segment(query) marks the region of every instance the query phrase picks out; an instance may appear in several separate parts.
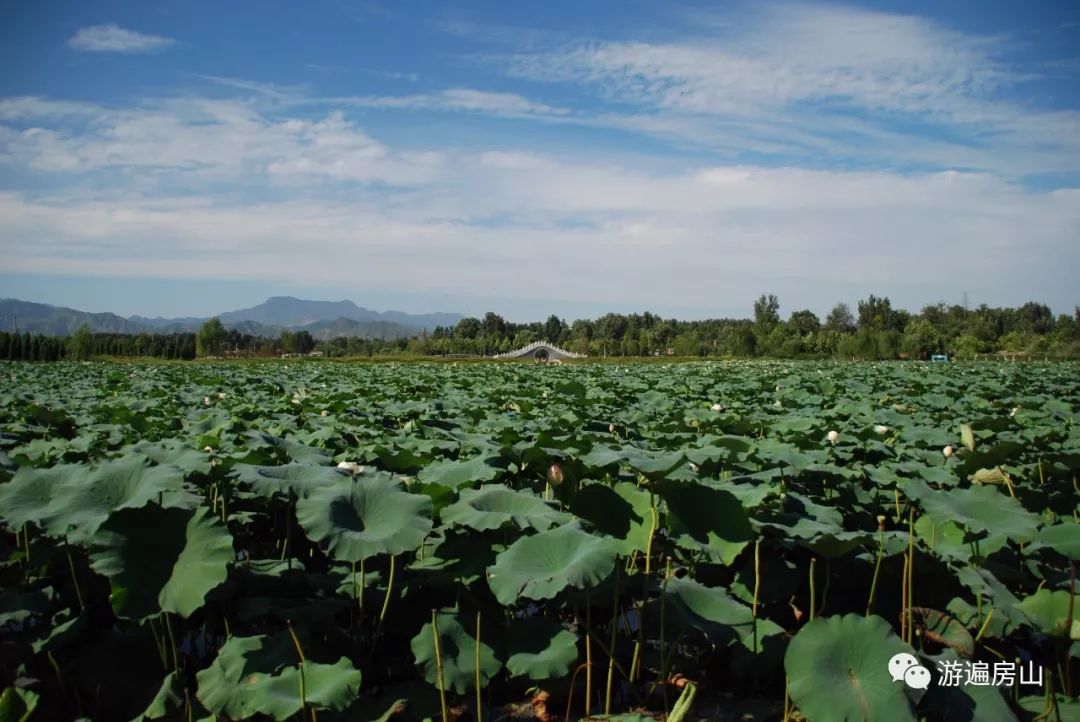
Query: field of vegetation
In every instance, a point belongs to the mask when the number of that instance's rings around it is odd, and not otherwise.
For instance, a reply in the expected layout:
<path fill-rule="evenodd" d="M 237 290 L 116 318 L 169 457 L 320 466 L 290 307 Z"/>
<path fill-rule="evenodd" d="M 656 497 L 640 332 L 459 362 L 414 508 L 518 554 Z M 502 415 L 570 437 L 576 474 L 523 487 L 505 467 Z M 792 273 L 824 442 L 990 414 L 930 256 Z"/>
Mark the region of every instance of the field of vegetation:
<path fill-rule="evenodd" d="M 1080 556 L 1077 475 L 1080 465 L 1080 364 L 700 362 L 679 364 L 349 364 L 302 362 L 202 364 L 0 363 L 0 720 L 508 720 L 620 715 L 622 719 L 983 721 L 1080 719 L 1075 562 Z M 888 662 L 899 652 L 910 653 L 935 676 L 926 690 L 895 681 Z M 1021 670 L 1020 679 L 948 682 L 946 669 L 999 669 L 1004 662 Z"/>

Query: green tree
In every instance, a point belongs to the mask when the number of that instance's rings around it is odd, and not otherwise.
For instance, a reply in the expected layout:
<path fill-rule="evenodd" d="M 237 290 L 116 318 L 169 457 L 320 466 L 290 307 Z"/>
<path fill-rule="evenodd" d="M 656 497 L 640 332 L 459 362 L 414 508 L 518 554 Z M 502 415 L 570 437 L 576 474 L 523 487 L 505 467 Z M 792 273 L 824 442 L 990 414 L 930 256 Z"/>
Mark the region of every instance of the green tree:
<path fill-rule="evenodd" d="M 226 333 L 223 325 L 217 316 L 204 322 L 196 338 L 196 347 L 197 355 L 202 356 L 216 355 L 220 352 Z"/>
<path fill-rule="evenodd" d="M 89 326 L 84 322 L 68 340 L 68 358 L 77 361 L 85 361 L 90 359 L 92 350 L 93 338 Z"/>
<path fill-rule="evenodd" d="M 778 298 L 773 294 L 763 294 L 754 302 L 754 321 L 758 331 L 763 334 L 767 334 L 780 320 Z"/>
<path fill-rule="evenodd" d="M 931 322 L 923 318 L 912 321 L 907 325 L 904 335 L 902 346 L 905 352 L 914 357 L 922 357 L 939 352 L 941 345 L 941 337 L 937 330 Z"/>
<path fill-rule="evenodd" d="M 856 322 L 848 305 L 843 303 L 837 303 L 830 311 L 826 319 L 824 328 L 828 331 L 836 333 L 853 333 L 856 329 Z"/>
<path fill-rule="evenodd" d="M 792 331 L 801 336 L 805 336 L 819 331 L 821 326 L 819 318 L 814 313 L 809 310 L 800 310 L 792 313 L 789 320 L 789 325 Z"/>

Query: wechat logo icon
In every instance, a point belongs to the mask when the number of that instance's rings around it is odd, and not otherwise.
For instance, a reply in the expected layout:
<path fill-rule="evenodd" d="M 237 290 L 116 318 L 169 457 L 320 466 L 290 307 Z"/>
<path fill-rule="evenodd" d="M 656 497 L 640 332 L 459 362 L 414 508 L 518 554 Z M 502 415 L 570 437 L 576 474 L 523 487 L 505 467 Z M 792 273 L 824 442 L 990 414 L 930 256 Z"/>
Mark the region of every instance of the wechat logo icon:
<path fill-rule="evenodd" d="M 893 682 L 902 681 L 913 689 L 927 689 L 931 681 L 931 672 L 925 667 L 920 665 L 916 657 L 908 653 L 898 653 L 889 660 L 888 667 Z"/>

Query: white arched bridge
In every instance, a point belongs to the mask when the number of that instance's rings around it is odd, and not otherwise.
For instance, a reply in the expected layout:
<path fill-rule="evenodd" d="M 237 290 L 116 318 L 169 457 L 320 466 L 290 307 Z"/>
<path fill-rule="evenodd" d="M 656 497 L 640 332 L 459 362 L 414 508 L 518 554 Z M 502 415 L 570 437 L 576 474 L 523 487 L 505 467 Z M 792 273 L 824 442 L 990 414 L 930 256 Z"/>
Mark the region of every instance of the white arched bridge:
<path fill-rule="evenodd" d="M 586 355 L 572 352 L 558 347 L 546 341 L 536 341 L 516 350 L 496 355 L 495 358 L 530 358 L 543 361 L 569 359 L 585 358 Z"/>

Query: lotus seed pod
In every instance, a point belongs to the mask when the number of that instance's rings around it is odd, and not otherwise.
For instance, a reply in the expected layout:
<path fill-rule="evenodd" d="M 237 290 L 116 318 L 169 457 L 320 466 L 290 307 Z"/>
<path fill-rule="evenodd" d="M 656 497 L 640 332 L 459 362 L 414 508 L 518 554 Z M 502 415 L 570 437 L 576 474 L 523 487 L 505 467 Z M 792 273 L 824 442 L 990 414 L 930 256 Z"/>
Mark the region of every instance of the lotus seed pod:
<path fill-rule="evenodd" d="M 827 438 L 829 442 L 835 445 L 839 439 L 839 434 L 837 430 L 832 430 L 828 432 Z"/>
<path fill-rule="evenodd" d="M 877 519 L 879 530 L 884 531 L 885 529 L 886 515 L 877 515 Z"/>
<path fill-rule="evenodd" d="M 564 473 L 559 464 L 555 463 L 550 466 L 547 472 L 547 481 L 551 486 L 556 487 L 560 486 L 564 480 Z"/>
<path fill-rule="evenodd" d="M 944 447 L 943 453 L 946 458 L 952 457 L 954 453 L 953 447 L 950 445 Z"/>

